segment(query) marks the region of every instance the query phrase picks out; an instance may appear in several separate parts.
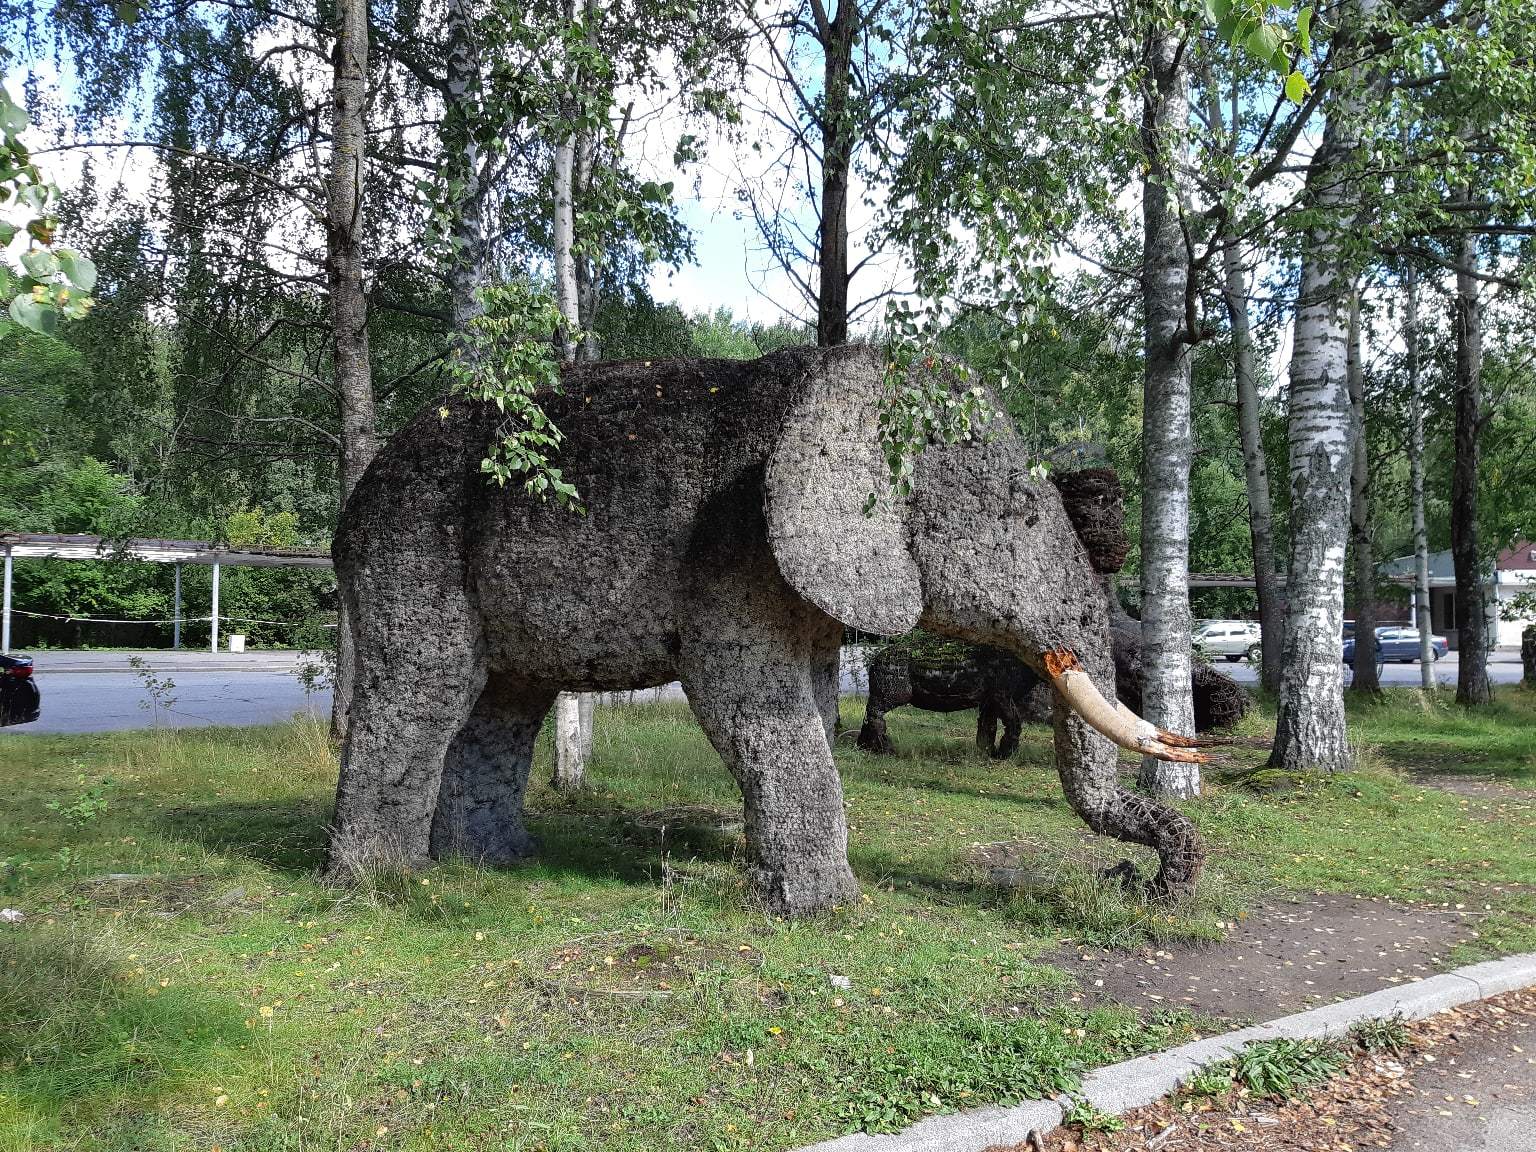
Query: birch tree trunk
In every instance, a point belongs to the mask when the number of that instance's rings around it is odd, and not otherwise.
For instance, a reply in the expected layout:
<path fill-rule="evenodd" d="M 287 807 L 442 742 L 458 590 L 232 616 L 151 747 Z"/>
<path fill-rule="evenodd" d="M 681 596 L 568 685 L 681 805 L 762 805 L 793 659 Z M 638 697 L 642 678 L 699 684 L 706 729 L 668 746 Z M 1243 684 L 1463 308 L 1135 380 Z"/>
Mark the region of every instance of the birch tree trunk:
<path fill-rule="evenodd" d="M 366 160 L 365 112 L 367 92 L 368 34 L 367 0 L 338 0 L 336 11 L 336 42 L 333 53 L 331 128 L 332 143 L 326 214 L 327 254 L 326 264 L 334 379 L 340 415 L 339 494 L 342 508 L 377 450 L 375 407 L 371 373 L 362 249 L 363 171 Z M 337 657 L 331 728 L 337 738 L 345 736 L 357 672 L 350 608 L 342 596 L 338 609 Z"/>
<path fill-rule="evenodd" d="M 818 235 L 818 299 L 817 342 L 821 347 L 845 343 L 848 338 L 848 290 L 849 284 L 847 202 L 853 144 L 852 123 L 848 108 L 852 62 L 852 49 L 860 21 L 860 0 L 838 0 L 836 15 L 829 20 L 821 0 L 811 0 L 818 38 L 823 48 L 823 105 L 821 113 L 822 160 L 821 171 L 821 208 Z"/>
<path fill-rule="evenodd" d="M 1179 183 L 1186 158 L 1189 106 L 1186 48 L 1178 37 L 1154 29 L 1146 39 L 1147 74 L 1142 139 L 1147 172 L 1143 185 L 1144 246 L 1142 280 L 1145 315 L 1145 347 L 1142 488 L 1142 564 L 1143 714 L 1151 723 L 1175 733 L 1195 735 L 1191 682 L 1192 642 L 1188 592 L 1189 484 L 1192 450 L 1188 300 L 1190 266 L 1180 218 Z M 1169 763 L 1146 756 L 1140 769 L 1140 787 L 1155 795 L 1189 797 L 1200 794 L 1198 765 Z"/>
<path fill-rule="evenodd" d="M 1359 295 L 1357 291 L 1351 294 L 1347 375 L 1353 419 L 1353 440 L 1350 511 L 1351 539 L 1354 563 L 1355 634 L 1355 656 L 1352 688 L 1357 694 L 1380 695 L 1380 686 L 1377 674 L 1374 559 L 1369 520 L 1369 486 L 1363 365 L 1362 361 Z"/>
<path fill-rule="evenodd" d="M 1422 690 L 1427 693 L 1435 692 L 1436 680 L 1433 669 L 1432 608 L 1430 597 L 1428 547 L 1425 507 L 1424 423 L 1421 366 L 1419 349 L 1417 268 L 1409 262 L 1404 271 L 1405 305 L 1404 339 L 1410 404 L 1410 433 L 1409 448 L 1411 513 L 1415 560 L 1415 578 L 1414 582 Z"/>
<path fill-rule="evenodd" d="M 467 0 L 450 0 L 446 16 L 446 116 L 455 129 L 451 143 L 454 154 L 446 159 L 455 180 L 463 185 L 456 197 L 451 233 L 453 253 L 448 272 L 452 329 L 458 333 L 481 312 L 477 294 L 485 284 L 487 249 L 483 219 L 483 197 L 480 148 L 475 137 L 480 113 L 476 106 L 480 73 L 474 26 Z"/>
<path fill-rule="evenodd" d="M 1452 553 L 1455 577 L 1455 621 L 1458 635 L 1459 665 L 1456 701 L 1463 705 L 1484 705 L 1491 697 L 1487 671 L 1487 632 L 1485 595 L 1477 520 L 1478 510 L 1477 477 L 1483 419 L 1481 389 L 1482 348 L 1480 284 L 1475 275 L 1477 268 L 1476 237 L 1469 233 L 1461 239 L 1456 277 L 1455 324 L 1456 337 L 1454 458 L 1451 499 Z"/>
<path fill-rule="evenodd" d="M 1309 163 L 1305 196 L 1314 220 L 1303 238 L 1300 285 L 1295 316 L 1288 423 L 1291 538 L 1281 690 L 1271 765 L 1285 770 L 1341 771 L 1351 765 L 1342 690 L 1342 635 L 1344 579 L 1353 452 L 1352 412 L 1348 389 L 1348 328 L 1346 310 L 1351 281 L 1349 247 L 1360 216 L 1357 191 L 1346 170 L 1359 148 L 1354 126 L 1367 95 L 1360 63 L 1344 69 L 1333 89 L 1322 142 Z M 1379 0 L 1353 0 L 1340 10 L 1340 36 L 1348 53 L 1358 52 L 1358 29 L 1378 8 Z"/>
<path fill-rule="evenodd" d="M 576 359 L 584 342 L 575 246 L 575 213 L 578 134 L 574 128 L 566 129 L 554 148 L 553 247 L 553 268 L 557 306 L 565 322 L 560 337 L 562 358 Z M 555 768 L 552 783 L 559 789 L 575 789 L 585 785 L 586 751 L 591 739 L 583 736 L 582 701 L 577 693 L 561 692 L 555 701 Z M 564 0 L 564 18 L 569 22 L 576 20 L 575 0 Z M 573 88 L 580 81 L 568 68 L 566 80 Z M 591 703 L 585 705 L 590 718 Z"/>

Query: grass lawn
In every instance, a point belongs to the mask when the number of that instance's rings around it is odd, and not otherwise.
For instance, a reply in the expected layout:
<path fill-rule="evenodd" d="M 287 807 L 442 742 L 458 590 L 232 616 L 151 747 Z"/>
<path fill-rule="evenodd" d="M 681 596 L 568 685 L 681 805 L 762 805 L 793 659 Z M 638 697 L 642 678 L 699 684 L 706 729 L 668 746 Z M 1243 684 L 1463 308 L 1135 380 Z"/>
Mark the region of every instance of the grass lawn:
<path fill-rule="evenodd" d="M 970 715 L 893 714 L 896 759 L 840 750 L 862 902 L 814 923 L 784 924 L 752 911 L 742 887 L 736 791 L 683 705 L 657 704 L 599 712 L 592 791 L 571 799 L 534 787 L 532 823 L 545 848 L 539 864 L 499 873 L 454 864 L 342 894 L 314 884 L 335 780 L 334 754 L 316 725 L 3 739 L 0 902 L 27 911 L 26 926 L 0 929 L 0 1149 L 699 1149 L 782 1149 L 851 1130 L 896 1128 L 923 1114 L 1069 1089 L 1083 1069 L 1182 1040 L 1202 1022 L 1176 1010 L 1143 1019 L 1127 1008 L 1084 1009 L 1069 977 L 1044 961 L 1066 940 L 1105 943 L 1221 935 L 1223 925 L 1272 892 L 1323 890 L 1489 908 L 1479 947 L 1498 953 L 1536 946 L 1536 696 L 1506 689 L 1495 708 L 1473 717 L 1404 692 L 1353 714 L 1362 771 L 1261 795 L 1235 778 L 1262 754 L 1243 750 L 1190 810 L 1213 852 L 1197 904 L 1169 913 L 1136 905 L 1094 878 L 1125 851 L 1089 835 L 1066 808 L 1050 766 L 1048 733 L 1028 727 L 1019 757 L 1001 766 L 976 756 Z M 1485 800 L 1421 786 L 1407 771 L 1497 776 L 1516 788 Z M 1005 892 L 986 882 L 999 853 L 1035 876 L 1033 888 Z"/>

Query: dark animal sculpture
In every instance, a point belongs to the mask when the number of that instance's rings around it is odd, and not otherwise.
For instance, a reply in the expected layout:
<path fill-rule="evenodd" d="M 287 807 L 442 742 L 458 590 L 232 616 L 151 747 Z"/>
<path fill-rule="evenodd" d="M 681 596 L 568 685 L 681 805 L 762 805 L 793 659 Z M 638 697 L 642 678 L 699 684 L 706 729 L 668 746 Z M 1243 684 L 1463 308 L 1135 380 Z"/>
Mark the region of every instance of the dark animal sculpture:
<path fill-rule="evenodd" d="M 1050 686 L 1021 661 L 1006 652 L 990 647 L 947 644 L 936 647 L 897 644 L 881 650 L 870 660 L 865 718 L 856 740 L 859 748 L 888 755 L 896 751 L 888 735 L 885 714 L 903 705 L 941 713 L 977 709 L 976 743 L 980 750 L 995 759 L 1007 759 L 1017 751 L 1023 723 L 1051 721 Z M 1242 687 L 1215 669 L 1197 661 L 1190 676 L 1198 733 L 1234 725 L 1246 713 L 1250 700 Z M 1138 621 L 1126 616 L 1133 628 L 1111 627 L 1111 635 L 1118 699 L 1137 712 L 1140 699 L 1140 641 Z"/>
<path fill-rule="evenodd" d="M 891 644 L 870 660 L 866 716 L 856 741 L 861 748 L 886 755 L 893 752 L 884 717 L 891 709 L 905 705 L 944 713 L 974 708 L 978 711 L 976 741 L 981 750 L 996 759 L 1007 759 L 1016 751 L 1024 721 L 1050 722 L 1050 687 L 1022 661 L 995 647 L 917 641 Z M 1096 572 L 1108 577 L 1120 569 L 1130 548 L 1123 524 L 1124 496 L 1114 469 L 1096 468 L 1052 474 L 1067 514 Z M 1141 695 L 1141 643 L 1139 622 L 1124 612 L 1108 582 L 1104 589 L 1114 662 L 1117 697 L 1132 711 L 1139 711 Z M 1251 701 L 1239 684 L 1198 661 L 1191 674 L 1197 732 L 1231 726 L 1243 717 Z M 996 736 L 999 723 L 1004 730 L 1001 744 Z"/>
<path fill-rule="evenodd" d="M 887 365 L 877 348 L 793 349 L 750 362 L 688 361 L 570 366 L 545 410 L 565 436 L 559 462 L 582 496 L 585 516 L 485 480 L 479 466 L 501 423 L 496 408 L 459 397 L 425 409 L 378 454 L 347 503 L 333 547 L 339 582 L 353 616 L 358 670 L 326 870 L 336 880 L 371 865 L 410 866 L 453 853 L 498 863 L 530 853 L 521 806 L 535 737 L 557 691 L 631 690 L 681 679 L 698 721 L 743 790 L 749 877 L 769 910 L 788 915 L 814 913 L 855 897 L 840 783 L 831 753 L 840 643 L 845 625 L 886 636 L 924 629 L 1006 649 L 1039 669 L 1056 686 L 1055 743 L 1066 798 L 1095 831 L 1153 847 L 1161 858 L 1155 889 L 1180 896 L 1191 891 L 1203 857 L 1193 824 L 1157 801 L 1120 789 L 1115 746 L 1172 759 L 1201 758 L 1184 740 L 1161 732 L 1113 702 L 1113 670 L 1098 581 L 1052 485 L 1031 480 L 1026 451 L 1000 420 L 984 437 L 929 447 L 916 458 L 913 495 L 865 504 L 888 481 L 879 423 Z"/>
<path fill-rule="evenodd" d="M 978 713 L 976 735 L 977 748 L 995 759 L 1007 759 L 1016 751 L 1025 719 L 1050 720 L 1050 705 L 1047 698 L 1044 716 L 1036 714 L 1035 690 L 1050 687 L 1022 661 L 999 649 L 951 642 L 934 644 L 900 642 L 880 650 L 869 663 L 866 714 L 856 741 L 860 749 L 888 755 L 895 752 L 884 717 L 890 710 L 907 704 L 922 710 L 944 713 L 976 709 Z M 1003 728 L 1002 742 L 997 739 L 998 724 Z"/>

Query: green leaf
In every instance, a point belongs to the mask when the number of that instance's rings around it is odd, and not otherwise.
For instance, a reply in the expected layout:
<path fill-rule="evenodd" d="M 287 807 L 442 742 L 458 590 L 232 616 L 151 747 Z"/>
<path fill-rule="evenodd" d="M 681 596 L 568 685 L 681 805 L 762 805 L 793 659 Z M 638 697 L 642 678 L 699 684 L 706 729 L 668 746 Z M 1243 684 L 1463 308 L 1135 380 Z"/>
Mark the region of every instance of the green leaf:
<path fill-rule="evenodd" d="M 1305 7 L 1299 11 L 1297 21 L 1298 41 L 1300 49 L 1303 54 L 1311 54 L 1311 36 L 1310 31 L 1314 10 L 1310 7 Z"/>
<path fill-rule="evenodd" d="M 98 273 L 95 265 L 88 257 L 67 249 L 60 249 L 57 254 L 60 267 L 73 286 L 79 291 L 88 293 L 92 291 L 97 281 Z"/>
<path fill-rule="evenodd" d="M 59 262 L 54 253 L 46 249 L 31 249 L 22 255 L 21 262 L 28 272 L 39 281 L 47 280 L 59 271 Z"/>
<path fill-rule="evenodd" d="M 9 312 L 15 322 L 31 330 L 50 335 L 54 333 L 57 327 L 57 312 L 50 304 L 38 302 L 28 292 L 17 296 L 11 301 Z"/>
<path fill-rule="evenodd" d="M 140 14 L 140 5 L 132 0 L 122 0 L 115 9 L 118 20 L 122 23 L 132 25 L 138 21 Z"/>
<path fill-rule="evenodd" d="M 11 102 L 8 97 L 0 96 L 0 129 L 9 135 L 15 135 L 28 127 L 29 121 L 24 109 Z"/>
<path fill-rule="evenodd" d="M 1271 64 L 1276 54 L 1283 44 L 1283 35 L 1279 29 L 1271 25 L 1261 25 L 1248 34 L 1244 45 L 1255 58 Z"/>
<path fill-rule="evenodd" d="M 1310 91 L 1310 87 L 1306 79 L 1300 71 L 1292 71 L 1285 80 L 1285 95 L 1293 104 L 1301 105 Z"/>
<path fill-rule="evenodd" d="M 9 222 L 4 221 L 0 221 L 0 246 L 8 245 L 12 241 L 19 230 L 18 226 Z"/>

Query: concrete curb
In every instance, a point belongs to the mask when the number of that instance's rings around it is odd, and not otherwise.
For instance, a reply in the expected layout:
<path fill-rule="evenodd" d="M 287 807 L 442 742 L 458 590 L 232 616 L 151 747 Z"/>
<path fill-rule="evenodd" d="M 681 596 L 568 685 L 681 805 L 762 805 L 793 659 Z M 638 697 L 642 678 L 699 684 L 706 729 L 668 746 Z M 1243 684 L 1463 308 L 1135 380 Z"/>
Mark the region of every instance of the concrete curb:
<path fill-rule="evenodd" d="M 1118 1114 L 1153 1102 L 1174 1091 L 1194 1073 L 1256 1041 L 1283 1037 L 1297 1039 L 1343 1034 L 1357 1021 L 1400 1014 L 1413 1021 L 1474 1001 L 1536 985 L 1536 952 L 1473 965 L 1189 1044 L 1098 1069 L 1085 1076 L 1077 1096 L 1104 1113 Z M 989 1108 L 929 1118 L 897 1134 L 875 1136 L 859 1133 L 801 1148 L 795 1152 L 980 1152 L 991 1145 L 1023 1143 L 1032 1130 L 1043 1137 L 1062 1123 L 1069 1097 L 1029 1102 L 1010 1108 Z"/>

